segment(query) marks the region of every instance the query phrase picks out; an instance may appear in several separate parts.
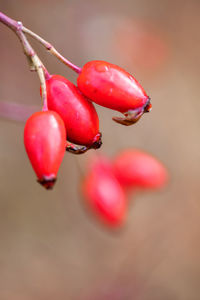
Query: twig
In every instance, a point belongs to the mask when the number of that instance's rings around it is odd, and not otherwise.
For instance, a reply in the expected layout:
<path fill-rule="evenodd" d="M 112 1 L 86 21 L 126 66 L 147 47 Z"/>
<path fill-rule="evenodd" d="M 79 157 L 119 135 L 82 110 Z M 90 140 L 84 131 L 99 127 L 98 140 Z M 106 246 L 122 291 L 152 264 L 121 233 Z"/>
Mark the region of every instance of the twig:
<path fill-rule="evenodd" d="M 10 18 L 1 12 L 0 13 L 0 21 L 14 31 L 21 43 L 24 51 L 24 53 L 27 57 L 27 58 L 32 71 L 34 68 L 37 72 L 40 81 L 42 93 L 43 107 L 43 111 L 47 111 L 48 110 L 47 101 L 47 97 L 46 86 L 44 70 L 44 68 L 46 73 L 47 71 L 44 66 L 35 52 L 24 34 L 22 30 L 23 26 L 21 22 L 18 22 Z"/>
<path fill-rule="evenodd" d="M 34 112 L 38 111 L 39 108 L 36 106 L 30 106 L 16 103 L 12 102 L 4 101 L 0 101 L 0 117 L 3 118 L 8 119 L 12 121 L 25 122 Z"/>
<path fill-rule="evenodd" d="M 54 46 L 47 41 L 45 40 L 41 37 L 27 28 L 23 26 L 22 29 L 22 30 L 24 33 L 29 35 L 36 40 L 41 44 L 52 54 L 63 63 L 76 72 L 76 73 L 80 73 L 82 69 L 72 63 L 63 56 L 56 50 Z"/>

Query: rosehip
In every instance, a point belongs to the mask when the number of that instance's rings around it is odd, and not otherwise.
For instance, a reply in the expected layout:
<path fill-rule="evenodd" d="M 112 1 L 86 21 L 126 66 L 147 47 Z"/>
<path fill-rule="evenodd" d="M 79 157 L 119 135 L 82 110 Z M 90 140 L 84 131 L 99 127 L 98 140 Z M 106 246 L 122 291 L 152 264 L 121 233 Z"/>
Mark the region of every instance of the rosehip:
<path fill-rule="evenodd" d="M 43 111 L 41 112 L 36 112 L 27 120 L 24 131 L 24 142 L 27 154 L 34 170 L 38 178 L 38 182 L 48 189 L 52 188 L 56 180 L 57 173 L 63 158 L 65 152 L 66 138 L 66 131 L 64 123 L 60 116 L 56 112 L 50 111 Z"/>
<path fill-rule="evenodd" d="M 100 105 L 111 109 L 116 110 L 124 114 L 125 116 L 124 118 L 114 117 L 113 120 L 124 125 L 130 125 L 134 123 L 141 117 L 144 112 L 150 111 L 151 106 L 150 99 L 140 84 L 136 80 L 134 77 L 121 68 L 113 64 L 107 62 L 101 61 L 90 61 L 84 65 L 78 77 L 77 81 L 78 87 L 82 93 L 86 96 L 91 100 Z"/>
<path fill-rule="evenodd" d="M 113 169 L 116 177 L 120 183 L 124 187 L 130 187 L 151 188 L 158 188 L 163 186 L 166 182 L 168 178 L 168 174 L 166 169 L 161 162 L 154 157 L 149 154 L 139 150 L 129 149 L 131 150 L 126 150 L 120 153 L 115 159 L 113 163 Z"/>
<path fill-rule="evenodd" d="M 62 118 L 65 124 L 67 132 L 67 137 L 70 142 L 80 145 L 84 145 L 89 147 L 98 148 L 101 146 L 101 135 L 99 132 L 99 121 L 97 113 L 92 103 L 83 96 L 75 85 L 62 76 L 58 75 L 53 75 L 48 79 L 46 80 L 47 92 L 47 98 L 49 110 L 50 109 L 57 112 Z"/>
<path fill-rule="evenodd" d="M 87 175 L 83 183 L 83 193 L 87 203 L 96 215 L 106 224 L 111 227 L 116 227 L 122 225 L 125 217 L 126 211 L 126 207 L 127 203 L 124 191 L 114 176 L 112 172 L 112 167 L 110 167 L 108 162 L 101 159 L 94 163 L 93 167 Z"/>

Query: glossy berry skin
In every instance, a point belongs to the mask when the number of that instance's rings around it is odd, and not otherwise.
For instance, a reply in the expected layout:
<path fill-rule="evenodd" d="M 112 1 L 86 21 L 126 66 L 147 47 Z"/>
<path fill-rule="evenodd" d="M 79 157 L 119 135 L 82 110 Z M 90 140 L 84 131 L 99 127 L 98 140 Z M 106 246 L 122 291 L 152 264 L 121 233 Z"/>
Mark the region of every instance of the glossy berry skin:
<path fill-rule="evenodd" d="M 100 137 L 99 128 L 99 121 L 97 113 L 92 103 L 83 96 L 75 85 L 62 76 L 58 75 L 53 75 L 46 81 L 47 91 L 47 98 L 49 110 L 50 109 L 57 112 L 62 118 L 65 124 L 67 133 L 67 139 L 71 142 L 79 145 L 83 145 L 90 146 L 94 143 L 98 141 Z"/>
<path fill-rule="evenodd" d="M 93 165 L 91 169 L 85 178 L 82 187 L 83 194 L 87 205 L 96 216 L 102 222 L 108 227 L 118 227 L 122 225 L 125 219 L 127 202 L 124 191 L 112 173 L 112 169 L 108 162 L 99 158 Z"/>
<path fill-rule="evenodd" d="M 90 61 L 83 66 L 82 70 L 79 75 L 77 81 L 78 87 L 83 94 L 91 100 L 100 105 L 111 109 L 116 110 L 122 113 L 126 113 L 137 110 L 139 113 L 142 109 L 142 112 L 149 103 L 149 98 L 144 90 L 134 77 L 121 68 L 113 64 L 103 61 Z"/>
<path fill-rule="evenodd" d="M 30 161 L 38 179 L 38 182 L 48 189 L 52 188 L 55 182 L 58 170 L 62 161 L 65 152 L 66 138 L 66 131 L 64 123 L 60 116 L 56 112 L 50 111 L 41 111 L 33 114 L 27 121 L 25 125 L 24 132 L 24 145 Z"/>
<path fill-rule="evenodd" d="M 168 174 L 166 169 L 161 162 L 151 155 L 142 151 L 135 149 L 129 149 L 131 150 L 126 150 L 122 152 L 117 156 L 113 162 L 113 170 L 117 179 L 123 187 L 128 188 L 136 187 L 143 188 L 150 188 L 154 189 L 159 188 L 165 185 L 168 179 Z"/>

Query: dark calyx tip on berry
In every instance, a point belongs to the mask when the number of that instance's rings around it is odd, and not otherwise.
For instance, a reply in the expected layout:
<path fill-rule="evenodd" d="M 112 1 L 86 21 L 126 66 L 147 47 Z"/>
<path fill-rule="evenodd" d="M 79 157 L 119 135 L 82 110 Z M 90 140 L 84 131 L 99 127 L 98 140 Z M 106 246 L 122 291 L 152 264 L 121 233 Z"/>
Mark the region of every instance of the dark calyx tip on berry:
<path fill-rule="evenodd" d="M 149 112 L 152 110 L 152 106 L 150 97 L 148 97 L 148 100 L 144 107 L 144 113 Z"/>
<path fill-rule="evenodd" d="M 83 154 L 89 150 L 92 149 L 98 149 L 100 148 L 102 144 L 102 139 L 101 141 L 102 134 L 100 133 L 98 133 L 95 137 L 92 144 L 89 146 L 82 146 L 76 145 L 72 143 L 67 142 L 66 151 L 67 151 L 74 154 Z"/>
<path fill-rule="evenodd" d="M 102 143 L 102 138 L 101 140 L 102 136 L 102 133 L 99 133 L 95 136 L 94 141 L 90 148 L 95 149 L 99 149 L 101 147 Z"/>
<path fill-rule="evenodd" d="M 81 154 L 85 153 L 88 149 L 88 147 L 84 146 L 79 146 L 72 143 L 67 143 L 66 150 L 66 151 L 71 153 L 74 154 Z"/>
<path fill-rule="evenodd" d="M 148 97 L 147 101 L 144 106 L 133 110 L 128 110 L 127 112 L 123 113 L 124 115 L 124 117 L 113 117 L 112 119 L 116 122 L 123 125 L 128 126 L 129 126 L 136 123 L 141 117 L 144 113 L 152 111 L 151 110 L 152 106 L 150 102 L 150 97 Z"/>
<path fill-rule="evenodd" d="M 51 176 L 51 177 L 44 176 L 42 179 L 39 179 L 37 180 L 38 182 L 39 183 L 45 188 L 48 190 L 53 189 L 55 183 L 57 179 L 56 178 Z"/>
<path fill-rule="evenodd" d="M 142 107 L 142 109 L 140 108 L 141 109 L 130 110 L 124 113 L 123 112 L 124 116 L 125 117 L 113 117 L 112 120 L 122 125 L 129 126 L 135 123 L 140 119 L 144 112 Z"/>

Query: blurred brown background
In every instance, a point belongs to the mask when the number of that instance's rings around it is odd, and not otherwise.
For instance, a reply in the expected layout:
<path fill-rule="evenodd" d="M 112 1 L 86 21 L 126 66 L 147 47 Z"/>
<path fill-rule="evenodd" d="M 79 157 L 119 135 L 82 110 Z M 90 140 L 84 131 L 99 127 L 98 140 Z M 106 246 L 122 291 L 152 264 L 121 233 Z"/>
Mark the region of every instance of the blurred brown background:
<path fill-rule="evenodd" d="M 0 300 L 51 300 L 55 299 L 84 300 L 200 300 L 200 178 L 199 105 L 200 50 L 199 19 L 200 2 L 196 0 L 185 1 L 177 0 L 87 0 L 59 1 L 0 0 L 0 10 L 12 17 L 23 22 L 26 26 L 52 42 L 61 53 L 80 66 L 91 59 L 103 59 L 119 65 L 126 69 L 140 81 L 152 99 L 153 109 L 151 113 L 144 116 L 137 125 L 129 127 L 124 127 L 112 122 L 111 118 L 115 112 L 97 107 L 103 139 L 102 151 L 110 156 L 127 147 L 137 147 L 149 151 L 163 161 L 169 169 L 171 176 L 170 184 L 164 191 L 145 193 L 132 198 L 127 225 L 119 232 L 108 232 L 91 219 L 81 205 L 79 190 L 80 175 L 77 161 L 83 168 L 88 155 L 76 157 L 67 153 L 59 173 L 59 179 L 53 191 L 46 191 L 36 183 L 35 178 L 23 146 L 23 124 L 0 119 Z M 29 72 L 20 44 L 14 34 L 0 23 L 0 101 L 12 101 L 18 103 L 32 105 L 40 105 L 38 75 Z M 75 82 L 76 75 L 55 59 L 46 53 L 44 49 L 33 41 L 32 43 L 50 72 L 64 75 Z"/>

